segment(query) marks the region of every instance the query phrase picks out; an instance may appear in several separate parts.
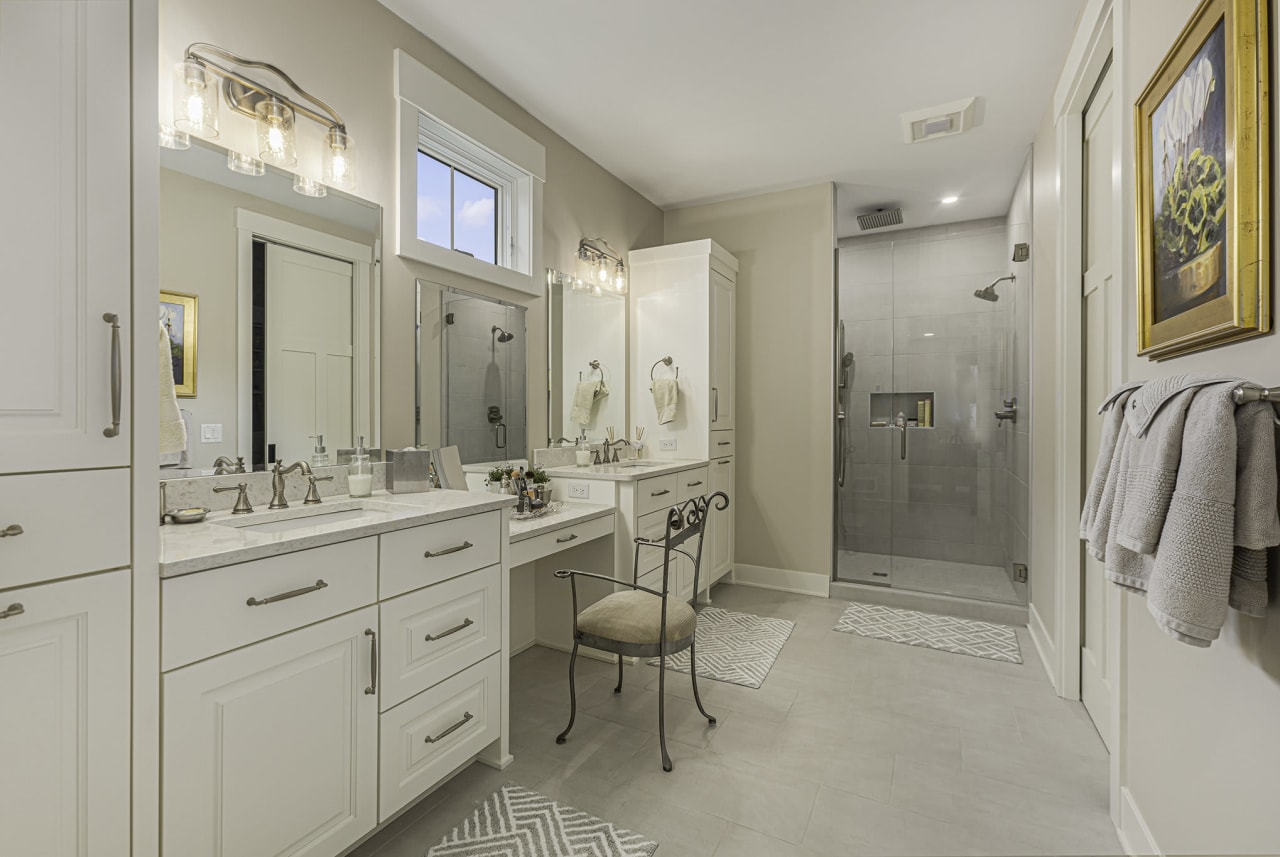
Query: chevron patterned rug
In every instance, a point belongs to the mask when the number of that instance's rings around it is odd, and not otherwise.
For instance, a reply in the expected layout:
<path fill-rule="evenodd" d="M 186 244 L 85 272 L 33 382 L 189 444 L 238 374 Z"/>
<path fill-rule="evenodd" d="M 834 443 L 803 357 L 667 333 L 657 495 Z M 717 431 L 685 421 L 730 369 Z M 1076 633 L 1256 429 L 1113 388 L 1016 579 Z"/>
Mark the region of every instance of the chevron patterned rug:
<path fill-rule="evenodd" d="M 558 803 L 542 794 L 516 785 L 507 785 L 492 794 L 464 821 L 427 853 L 427 857 L 652 857 L 659 844 L 637 833 L 622 829 L 589 814 Z"/>
<path fill-rule="evenodd" d="M 850 604 L 832 630 L 868 637 L 1011 663 L 1023 663 L 1015 630 L 1010 626 L 857 602 Z"/>
<path fill-rule="evenodd" d="M 709 607 L 699 610 L 696 634 L 697 664 L 699 677 L 755 688 L 760 688 L 795 626 L 794 622 Z M 689 673 L 689 651 L 685 650 L 667 659 L 667 669 Z M 647 662 L 652 666 L 659 666 L 659 659 L 655 658 Z"/>

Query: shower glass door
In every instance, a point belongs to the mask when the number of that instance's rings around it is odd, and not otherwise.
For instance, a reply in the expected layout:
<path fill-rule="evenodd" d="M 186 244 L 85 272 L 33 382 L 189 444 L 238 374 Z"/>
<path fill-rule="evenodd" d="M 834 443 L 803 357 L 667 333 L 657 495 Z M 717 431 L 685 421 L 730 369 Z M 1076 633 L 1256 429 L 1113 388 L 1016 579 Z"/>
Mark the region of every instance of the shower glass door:
<path fill-rule="evenodd" d="M 1026 516 L 1015 516 L 1011 494 L 1015 426 L 995 420 L 1002 401 L 1015 393 L 1007 356 L 1018 321 L 1016 284 L 1000 283 L 998 300 L 977 299 L 974 293 L 1010 272 L 1008 228 L 1002 219 L 846 241 L 839 259 L 839 325 L 836 360 L 838 418 L 835 579 L 968 598 L 1019 603 L 1026 588 L 1016 587 L 1014 565 Z"/>
<path fill-rule="evenodd" d="M 451 289 L 441 294 L 442 363 L 441 398 L 444 445 L 457 445 L 462 463 L 497 462 L 526 458 L 526 351 L 527 345 L 525 308 Z"/>

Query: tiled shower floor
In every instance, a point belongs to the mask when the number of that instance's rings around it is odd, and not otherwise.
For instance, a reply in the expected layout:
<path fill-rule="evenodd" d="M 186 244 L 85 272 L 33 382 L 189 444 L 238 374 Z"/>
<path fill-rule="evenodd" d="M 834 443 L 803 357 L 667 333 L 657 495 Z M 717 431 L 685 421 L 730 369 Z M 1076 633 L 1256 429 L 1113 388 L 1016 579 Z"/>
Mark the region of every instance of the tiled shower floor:
<path fill-rule="evenodd" d="M 848 551 L 840 551 L 838 555 L 838 568 L 837 579 L 848 582 L 886 584 L 895 588 L 968 598 L 1009 603 L 1021 603 L 1022 599 L 1002 567 Z"/>

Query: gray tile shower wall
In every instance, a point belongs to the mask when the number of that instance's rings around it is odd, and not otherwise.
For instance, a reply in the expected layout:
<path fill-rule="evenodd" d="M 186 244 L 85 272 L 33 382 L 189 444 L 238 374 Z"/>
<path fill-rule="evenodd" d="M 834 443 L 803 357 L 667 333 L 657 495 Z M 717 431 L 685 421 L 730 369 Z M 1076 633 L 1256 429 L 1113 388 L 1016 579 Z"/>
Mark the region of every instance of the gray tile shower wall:
<path fill-rule="evenodd" d="M 446 444 L 458 446 L 463 463 L 526 457 L 526 342 L 523 311 L 478 298 L 463 298 L 449 301 L 448 309 L 454 319 L 445 329 Z M 490 407 L 499 408 L 506 434 L 488 420 Z M 496 326 L 516 334 L 513 340 L 500 343 L 492 330 Z"/>

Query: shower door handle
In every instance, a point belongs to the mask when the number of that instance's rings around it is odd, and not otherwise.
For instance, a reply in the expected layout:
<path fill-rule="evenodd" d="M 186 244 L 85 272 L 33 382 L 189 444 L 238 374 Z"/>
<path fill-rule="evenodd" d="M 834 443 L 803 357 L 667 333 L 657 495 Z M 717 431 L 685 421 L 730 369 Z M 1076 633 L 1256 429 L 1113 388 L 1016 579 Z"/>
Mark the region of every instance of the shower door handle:
<path fill-rule="evenodd" d="M 836 429 L 837 433 L 837 452 L 839 461 L 838 480 L 837 488 L 843 488 L 846 480 L 846 469 L 845 428 L 846 414 L 843 410 L 839 410 L 836 415 L 837 423 Z"/>
<path fill-rule="evenodd" d="M 904 461 L 907 459 L 907 424 L 904 422 L 899 425 L 901 433 L 900 452 L 900 459 Z"/>
<path fill-rule="evenodd" d="M 507 428 L 505 423 L 498 423 L 496 427 L 500 432 L 501 441 L 499 442 L 495 437 L 495 444 L 497 449 L 506 449 L 507 445 Z"/>

